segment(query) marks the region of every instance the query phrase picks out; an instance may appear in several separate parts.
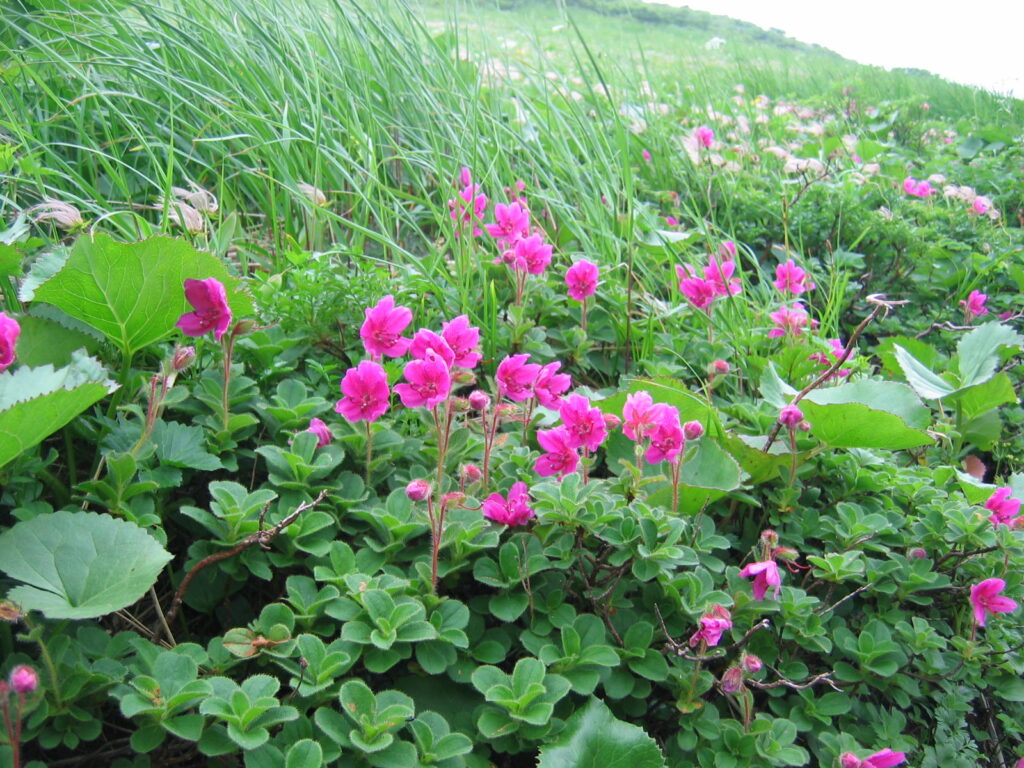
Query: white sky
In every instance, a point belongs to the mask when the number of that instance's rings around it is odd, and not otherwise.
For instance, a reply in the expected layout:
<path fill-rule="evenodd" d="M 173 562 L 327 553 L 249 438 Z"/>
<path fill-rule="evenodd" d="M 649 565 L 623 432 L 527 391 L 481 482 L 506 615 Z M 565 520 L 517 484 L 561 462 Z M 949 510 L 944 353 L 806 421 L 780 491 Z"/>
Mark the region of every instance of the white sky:
<path fill-rule="evenodd" d="M 1010 92 L 1024 99 L 1024 0 L 983 0 L 954 2 L 950 0 L 655 0 L 667 5 L 684 6 L 751 22 L 765 28 L 773 27 L 800 41 L 819 44 L 855 61 L 886 67 L 914 67 L 930 71 L 952 81 L 979 86 L 1001 93 Z"/>

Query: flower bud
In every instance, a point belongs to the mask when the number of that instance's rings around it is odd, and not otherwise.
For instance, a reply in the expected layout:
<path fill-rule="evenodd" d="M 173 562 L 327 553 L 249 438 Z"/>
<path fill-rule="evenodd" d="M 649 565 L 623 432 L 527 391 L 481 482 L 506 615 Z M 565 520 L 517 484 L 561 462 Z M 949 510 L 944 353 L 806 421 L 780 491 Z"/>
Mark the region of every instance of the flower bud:
<path fill-rule="evenodd" d="M 443 507 L 462 505 L 466 498 L 466 494 L 457 491 L 455 492 L 450 492 L 443 495 L 441 501 Z"/>
<path fill-rule="evenodd" d="M 745 653 L 741 658 L 741 666 L 747 674 L 754 674 L 760 671 L 763 666 L 762 660 L 756 655 Z"/>
<path fill-rule="evenodd" d="M 19 621 L 25 614 L 20 610 L 19 606 L 10 600 L 0 599 L 0 620 L 13 623 Z"/>
<path fill-rule="evenodd" d="M 491 403 L 491 399 L 489 395 L 481 390 L 474 390 L 469 396 L 469 404 L 472 409 L 481 411 L 486 409 Z"/>
<path fill-rule="evenodd" d="M 194 346 L 185 346 L 183 347 L 176 347 L 173 354 L 171 363 L 173 372 L 177 373 L 187 369 L 192 363 L 196 356 L 196 351 Z"/>
<path fill-rule="evenodd" d="M 482 477 L 482 470 L 475 464 L 466 464 L 462 466 L 462 477 L 465 483 L 472 483 L 480 481 Z"/>
<path fill-rule="evenodd" d="M 915 548 L 910 550 L 908 554 L 912 558 L 919 559 L 923 559 L 927 557 L 927 552 L 922 548 Z"/>
<path fill-rule="evenodd" d="M 621 426 L 622 420 L 614 414 L 606 413 L 603 416 L 603 420 L 606 427 L 609 431 Z"/>
<path fill-rule="evenodd" d="M 250 318 L 241 320 L 236 323 L 232 331 L 232 337 L 238 337 L 250 333 L 256 329 L 256 321 Z"/>
<path fill-rule="evenodd" d="M 791 429 L 795 428 L 804 418 L 803 412 L 795 405 L 790 404 L 783 407 L 778 418 L 779 422 Z"/>
<path fill-rule="evenodd" d="M 722 690 L 727 694 L 737 694 L 744 688 L 743 679 L 743 669 L 738 666 L 730 666 L 723 675 L 721 681 Z"/>
<path fill-rule="evenodd" d="M 38 686 L 38 674 L 32 667 L 25 665 L 21 665 L 14 668 L 10 673 L 9 682 L 11 689 L 18 694 L 29 694 L 34 692 Z"/>
<path fill-rule="evenodd" d="M 468 386 L 476 383 L 476 376 L 470 371 L 456 368 L 451 373 L 452 380 L 453 384 L 462 387 Z"/>
<path fill-rule="evenodd" d="M 712 364 L 713 372 L 719 375 L 724 375 L 729 373 L 731 369 L 729 363 L 724 360 L 719 359 L 714 361 Z"/>
<path fill-rule="evenodd" d="M 796 427 L 798 431 L 805 432 L 809 432 L 811 429 L 811 424 L 806 420 L 802 420 Z"/>
<path fill-rule="evenodd" d="M 778 544 L 779 536 L 777 532 L 772 529 L 765 529 L 760 536 L 761 542 L 770 547 L 774 547 Z"/>
<path fill-rule="evenodd" d="M 431 487 L 429 483 L 422 479 L 414 479 L 406 487 L 406 493 L 408 498 L 415 502 L 421 501 L 427 498 L 431 492 Z"/>
<path fill-rule="evenodd" d="M 457 397 L 451 397 L 449 400 L 449 408 L 452 413 L 460 414 L 468 412 L 470 409 L 469 401 L 465 398 Z"/>
<path fill-rule="evenodd" d="M 328 205 L 327 199 L 323 191 L 306 182 L 300 182 L 297 186 L 299 192 L 312 204 L 319 207 L 323 207 Z"/>
<path fill-rule="evenodd" d="M 687 421 L 683 427 L 684 436 L 687 441 L 691 441 L 699 439 L 704 433 L 704 428 L 700 421 Z"/>
<path fill-rule="evenodd" d="M 861 768 L 863 762 L 852 753 L 847 752 L 842 754 L 840 758 L 840 763 L 843 768 Z"/>
<path fill-rule="evenodd" d="M 796 550 L 786 547 L 775 547 L 772 552 L 772 558 L 786 562 L 793 562 L 798 558 L 798 553 Z"/>

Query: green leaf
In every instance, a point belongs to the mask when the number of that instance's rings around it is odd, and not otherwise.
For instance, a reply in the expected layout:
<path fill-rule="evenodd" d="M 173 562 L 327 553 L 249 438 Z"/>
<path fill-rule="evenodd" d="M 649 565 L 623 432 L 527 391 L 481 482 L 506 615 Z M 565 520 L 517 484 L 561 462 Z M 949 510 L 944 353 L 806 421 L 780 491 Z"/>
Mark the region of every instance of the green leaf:
<path fill-rule="evenodd" d="M 289 748 L 285 762 L 285 768 L 320 768 L 323 763 L 323 750 L 317 742 L 307 738 L 298 741 Z"/>
<path fill-rule="evenodd" d="M 13 579 L 25 583 L 9 592 L 8 597 L 28 610 L 39 610 L 50 619 L 82 619 L 99 617 L 127 607 L 138 600 L 154 584 L 162 569 L 173 557 L 143 529 L 127 521 L 93 513 L 58 511 L 18 523 L 0 536 L 0 567 Z"/>
<path fill-rule="evenodd" d="M 205 449 L 205 432 L 201 426 L 190 426 L 176 422 L 166 422 L 159 419 L 153 429 L 152 440 L 156 447 L 157 456 L 162 463 L 175 467 L 190 468 L 208 471 L 219 469 L 223 466 L 219 459 Z"/>
<path fill-rule="evenodd" d="M 18 318 L 21 330 L 16 349 L 17 360 L 24 366 L 35 367 L 46 365 L 61 366 L 70 364 L 73 351 L 83 348 L 89 353 L 94 353 L 99 344 L 94 336 L 65 327 L 53 319 L 26 314 Z"/>
<path fill-rule="evenodd" d="M 958 391 L 950 398 L 959 405 L 963 421 L 968 422 L 1000 406 L 1017 403 L 1017 396 L 1009 375 L 1005 373 L 999 373 L 983 383 Z"/>
<path fill-rule="evenodd" d="M 981 383 L 991 378 L 999 361 L 998 349 L 1004 345 L 1016 349 L 1024 348 L 1024 337 L 1008 326 L 995 322 L 990 322 L 975 329 L 962 338 L 957 346 L 959 375 L 961 388 Z"/>
<path fill-rule="evenodd" d="M 502 621 L 507 623 L 515 621 L 526 609 L 529 603 L 529 597 L 523 592 L 504 592 L 491 597 L 488 608 L 491 614 Z"/>
<path fill-rule="evenodd" d="M 239 281 L 230 276 L 225 265 L 212 253 L 200 251 L 184 240 L 163 236 L 154 237 L 135 243 L 122 243 L 105 234 L 80 237 L 75 243 L 67 260 L 59 271 L 35 289 L 33 300 L 55 305 L 69 315 L 99 330 L 118 346 L 126 357 L 173 334 L 179 317 L 190 309 L 182 288 L 186 278 L 203 279 L 213 277 L 225 285 L 233 314 L 238 317 L 254 313 L 251 300 L 238 290 Z"/>
<path fill-rule="evenodd" d="M 565 727 L 555 739 L 541 749 L 537 768 L 665 768 L 665 760 L 656 742 L 640 727 L 618 720 L 603 702 L 593 696 L 584 708 L 578 710 L 567 721 Z"/>
<path fill-rule="evenodd" d="M 815 437 L 833 447 L 877 448 L 895 450 L 921 446 L 932 443 L 931 437 L 924 431 L 930 421 L 930 412 L 920 401 L 910 387 L 896 382 L 862 380 L 833 387 L 813 391 L 798 404 L 810 423 Z"/>
<path fill-rule="evenodd" d="M 947 397 L 953 393 L 956 388 L 934 373 L 898 344 L 893 346 L 894 355 L 910 385 L 920 397 L 928 399 L 935 399 Z"/>
<path fill-rule="evenodd" d="M 38 368 L 20 368 L 0 374 L 0 466 L 4 465 L 22 452 L 35 445 L 65 425 L 83 411 L 116 389 L 118 385 L 107 378 L 107 373 L 100 363 L 81 352 L 75 352 L 70 365 L 56 370 L 48 364 Z"/>

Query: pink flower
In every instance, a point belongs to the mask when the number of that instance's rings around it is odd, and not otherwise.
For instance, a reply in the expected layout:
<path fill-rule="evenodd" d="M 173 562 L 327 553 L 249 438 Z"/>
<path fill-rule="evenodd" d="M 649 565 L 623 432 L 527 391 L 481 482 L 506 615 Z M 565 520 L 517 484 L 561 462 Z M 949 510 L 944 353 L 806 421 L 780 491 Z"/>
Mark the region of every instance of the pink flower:
<path fill-rule="evenodd" d="M 9 684 L 11 689 L 18 694 L 31 694 L 38 688 L 38 673 L 32 667 L 25 665 L 19 665 L 12 669 L 9 678 Z"/>
<path fill-rule="evenodd" d="M 644 457 L 648 463 L 653 464 L 663 461 L 674 462 L 681 451 L 685 441 L 684 433 L 681 425 L 678 411 L 675 407 L 659 404 L 657 416 L 658 420 L 656 427 L 650 435 L 650 445 Z"/>
<path fill-rule="evenodd" d="M 333 435 L 325 422 L 318 418 L 312 418 L 308 427 L 305 431 L 313 433 L 318 438 L 317 447 L 320 448 L 327 446 L 333 441 Z"/>
<path fill-rule="evenodd" d="M 21 331 L 19 323 L 13 318 L 7 316 L 6 313 L 0 312 L 0 372 L 4 371 L 14 362 L 16 345 Z"/>
<path fill-rule="evenodd" d="M 712 364 L 715 373 L 721 375 L 725 375 L 729 373 L 731 369 L 729 364 L 726 360 L 717 359 Z"/>
<path fill-rule="evenodd" d="M 633 394 L 627 395 L 623 410 L 623 433 L 630 439 L 635 441 L 647 437 L 655 432 L 658 426 L 664 406 L 660 404 L 655 404 L 647 391 L 640 391 Z"/>
<path fill-rule="evenodd" d="M 798 406 L 792 404 L 788 404 L 782 408 L 778 419 L 780 423 L 792 429 L 796 427 L 803 419 L 804 415 Z"/>
<path fill-rule="evenodd" d="M 452 382 L 447 364 L 431 350 L 427 350 L 425 358 L 413 360 L 406 364 L 403 374 L 408 383 L 402 383 L 395 386 L 395 392 L 398 393 L 405 407 L 423 407 L 432 408 L 447 399 L 450 392 Z"/>
<path fill-rule="evenodd" d="M 582 302 L 596 293 L 599 275 L 599 268 L 593 263 L 584 259 L 573 264 L 566 272 L 565 281 L 568 287 L 568 295 L 574 300 Z"/>
<path fill-rule="evenodd" d="M 592 408 L 588 399 L 578 394 L 574 394 L 564 399 L 559 408 L 560 416 L 567 429 L 569 445 L 574 448 L 582 447 L 591 452 L 595 451 L 607 437 L 607 429 L 601 410 L 596 407 Z"/>
<path fill-rule="evenodd" d="M 832 366 L 835 361 L 839 360 L 845 350 L 845 346 L 840 339 L 832 339 L 828 342 L 831 348 L 828 354 L 821 352 L 812 353 L 807 359 L 821 363 L 823 367 L 827 369 Z M 850 375 L 852 369 L 844 368 L 840 368 L 828 378 L 845 377 Z"/>
<path fill-rule="evenodd" d="M 480 332 L 478 327 L 470 327 L 467 315 L 460 315 L 449 321 L 442 324 L 442 337 L 454 354 L 454 366 L 466 369 L 472 369 L 478 364 L 482 356 L 477 350 L 479 345 Z"/>
<path fill-rule="evenodd" d="M 734 260 L 737 255 L 737 248 L 733 240 L 726 240 L 721 243 L 719 247 L 719 255 L 724 261 Z"/>
<path fill-rule="evenodd" d="M 450 217 L 458 226 L 460 230 L 467 225 L 472 225 L 472 234 L 474 238 L 482 235 L 482 230 L 476 223 L 482 222 L 487 206 L 487 196 L 480 192 L 479 184 L 466 183 L 456 197 L 448 200 L 448 205 L 450 209 Z M 458 229 L 455 236 L 459 235 Z"/>
<path fill-rule="evenodd" d="M 918 181 L 909 176 L 904 179 L 903 187 L 906 194 L 921 198 L 927 198 L 933 194 L 935 190 L 931 186 L 930 182 L 926 180 Z"/>
<path fill-rule="evenodd" d="M 342 380 L 341 389 L 344 396 L 336 405 L 335 410 L 351 422 L 363 420 L 373 422 L 387 411 L 389 404 L 390 392 L 385 371 L 379 364 L 371 361 L 362 361 L 355 367 L 348 370 Z"/>
<path fill-rule="evenodd" d="M 689 265 L 676 265 L 676 272 L 679 279 L 679 289 L 694 307 L 707 311 L 717 295 L 714 283 L 697 276 L 695 270 Z"/>
<path fill-rule="evenodd" d="M 899 752 L 895 752 L 888 748 L 886 748 L 862 760 L 858 758 L 852 753 L 843 753 L 840 757 L 840 763 L 843 768 L 892 768 L 905 762 L 905 753 Z"/>
<path fill-rule="evenodd" d="M 513 267 L 517 270 L 536 275 L 542 274 L 551 261 L 553 247 L 549 244 L 545 244 L 540 234 L 534 234 L 518 240 L 513 247 L 514 258 Z"/>
<path fill-rule="evenodd" d="M 988 295 L 976 290 L 972 290 L 967 300 L 959 302 L 960 306 L 964 307 L 967 313 L 973 317 L 981 316 L 989 313 L 985 305 Z"/>
<path fill-rule="evenodd" d="M 778 599 L 781 588 L 781 577 L 774 559 L 765 561 L 752 563 L 743 568 L 739 573 L 739 577 L 746 578 L 753 577 L 752 590 L 754 599 L 759 601 L 764 599 L 769 586 L 774 586 L 773 599 Z"/>
<path fill-rule="evenodd" d="M 188 336 L 199 337 L 213 329 L 215 339 L 219 341 L 227 331 L 232 319 L 232 314 L 227 302 L 226 292 L 222 283 L 213 277 L 200 280 L 187 278 L 184 282 L 185 297 L 195 311 L 181 315 L 176 325 Z"/>
<path fill-rule="evenodd" d="M 976 623 L 980 626 L 985 626 L 987 614 L 1004 613 L 1015 611 L 1017 607 L 1017 602 L 1000 594 L 1006 586 L 1004 579 L 990 578 L 972 586 L 970 592 L 970 598 Z"/>
<path fill-rule="evenodd" d="M 406 495 L 411 501 L 416 502 L 425 500 L 431 494 L 431 486 L 426 480 L 420 479 L 414 479 L 407 484 L 406 489 Z"/>
<path fill-rule="evenodd" d="M 649 163 L 651 162 L 652 156 L 650 152 L 646 149 L 642 150 L 642 155 L 645 161 Z"/>
<path fill-rule="evenodd" d="M 770 330 L 767 334 L 769 338 L 779 338 L 788 335 L 800 337 L 811 321 L 801 302 L 795 302 L 792 308 L 783 304 L 777 311 L 769 314 L 776 327 Z"/>
<path fill-rule="evenodd" d="M 694 134 L 700 145 L 706 148 L 710 147 L 714 140 L 714 131 L 709 126 L 703 125 L 695 130 Z"/>
<path fill-rule="evenodd" d="M 500 203 L 496 204 L 495 209 L 496 223 L 486 225 L 486 229 L 489 235 L 497 240 L 499 248 L 511 247 L 516 241 L 527 236 L 529 232 L 529 212 L 516 201 L 507 205 Z"/>
<path fill-rule="evenodd" d="M 988 212 L 992 205 L 991 200 L 984 196 L 978 195 L 980 196 L 975 197 L 972 203 L 972 208 L 975 213 L 982 215 Z"/>
<path fill-rule="evenodd" d="M 518 354 L 512 356 L 508 356 L 497 366 L 496 375 L 499 397 L 503 396 L 515 402 L 523 402 L 534 396 L 533 387 L 541 370 L 541 365 L 526 362 L 529 358 L 529 354 Z"/>
<path fill-rule="evenodd" d="M 539 476 L 548 476 L 557 475 L 561 477 L 576 471 L 579 463 L 579 456 L 567 427 L 563 425 L 549 430 L 538 430 L 537 438 L 540 445 L 546 452 L 539 457 L 535 463 L 534 470 Z"/>
<path fill-rule="evenodd" d="M 730 259 L 725 259 L 719 264 L 716 258 L 712 255 L 708 266 L 703 269 L 705 278 L 712 286 L 714 292 L 717 296 L 738 295 L 742 290 L 739 278 L 733 276 L 735 269 L 735 262 Z"/>
<path fill-rule="evenodd" d="M 776 271 L 776 279 L 772 284 L 782 293 L 788 292 L 798 296 L 806 291 L 812 290 L 816 287 L 813 282 L 809 283 L 805 282 L 807 278 L 807 274 L 801 267 L 797 266 L 793 258 L 782 264 L 778 265 Z"/>
<path fill-rule="evenodd" d="M 675 227 L 679 225 L 679 220 L 675 217 L 669 216 L 665 216 L 665 224 L 670 227 Z"/>
<path fill-rule="evenodd" d="M 530 519 L 535 517 L 535 513 L 529 506 L 528 488 L 524 482 L 516 482 L 510 490 L 507 499 L 498 493 L 491 494 L 483 503 L 483 516 L 504 525 L 513 526 L 523 525 Z"/>
<path fill-rule="evenodd" d="M 420 329 L 413 335 L 408 351 L 414 359 L 425 359 L 430 351 L 444 361 L 449 370 L 454 364 L 456 356 L 452 348 L 444 338 L 427 329 Z"/>
<path fill-rule="evenodd" d="M 560 408 L 562 401 L 561 397 L 571 386 L 572 381 L 570 374 L 557 373 L 561 366 L 561 362 L 557 361 L 542 366 L 533 386 L 534 395 L 542 406 L 556 410 Z"/>
<path fill-rule="evenodd" d="M 1007 485 L 996 490 L 984 504 L 985 508 L 993 513 L 989 518 L 994 526 L 1003 525 L 1013 527 L 1021 506 L 1021 500 L 1011 498 L 1012 489 Z"/>
<path fill-rule="evenodd" d="M 689 641 L 689 647 L 696 647 L 702 640 L 709 647 L 714 647 L 719 644 L 722 634 L 732 627 L 731 615 L 729 611 L 720 605 L 715 604 L 708 613 L 704 614 L 700 620 L 700 629 L 692 635 Z"/>
<path fill-rule="evenodd" d="M 376 358 L 386 355 L 390 357 L 400 357 L 406 353 L 411 341 L 400 336 L 413 319 L 411 310 L 403 306 L 395 306 L 394 297 L 390 294 L 383 297 L 374 307 L 365 309 L 365 320 L 360 329 L 360 336 L 368 353 Z"/>

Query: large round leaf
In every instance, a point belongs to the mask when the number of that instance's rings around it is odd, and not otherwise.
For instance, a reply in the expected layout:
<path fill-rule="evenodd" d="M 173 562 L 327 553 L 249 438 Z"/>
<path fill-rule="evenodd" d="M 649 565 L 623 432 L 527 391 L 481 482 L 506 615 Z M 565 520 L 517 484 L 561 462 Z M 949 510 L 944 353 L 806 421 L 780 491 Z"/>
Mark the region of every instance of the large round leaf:
<path fill-rule="evenodd" d="M 8 598 L 27 610 L 38 610 L 50 619 L 83 619 L 103 616 L 133 604 L 154 584 L 162 568 L 173 556 L 143 529 L 130 522 L 95 513 L 59 511 L 18 523 L 0 536 L 0 568 L 12 578 L 23 583 L 8 594 Z"/>
<path fill-rule="evenodd" d="M 640 727 L 617 719 L 607 706 L 594 696 L 583 708 L 576 711 L 568 720 L 565 727 L 554 741 L 541 749 L 537 768 L 664 768 L 665 760 L 656 742 Z"/>

